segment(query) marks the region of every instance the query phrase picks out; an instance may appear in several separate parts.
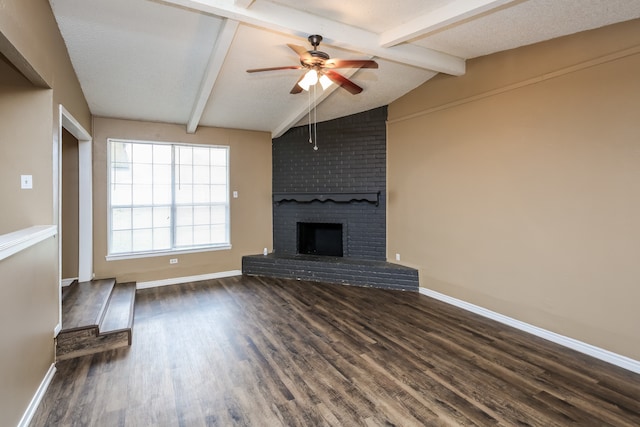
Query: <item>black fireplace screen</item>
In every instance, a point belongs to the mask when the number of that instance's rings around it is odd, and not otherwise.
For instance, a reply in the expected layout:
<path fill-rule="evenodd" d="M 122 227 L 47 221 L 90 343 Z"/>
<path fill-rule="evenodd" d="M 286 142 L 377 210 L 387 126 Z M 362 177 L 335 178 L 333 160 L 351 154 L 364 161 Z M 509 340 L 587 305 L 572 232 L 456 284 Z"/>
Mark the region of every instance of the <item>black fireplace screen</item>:
<path fill-rule="evenodd" d="M 342 224 L 330 223 L 315 223 L 297 222 L 298 248 L 298 254 L 305 254 L 343 257 Z"/>

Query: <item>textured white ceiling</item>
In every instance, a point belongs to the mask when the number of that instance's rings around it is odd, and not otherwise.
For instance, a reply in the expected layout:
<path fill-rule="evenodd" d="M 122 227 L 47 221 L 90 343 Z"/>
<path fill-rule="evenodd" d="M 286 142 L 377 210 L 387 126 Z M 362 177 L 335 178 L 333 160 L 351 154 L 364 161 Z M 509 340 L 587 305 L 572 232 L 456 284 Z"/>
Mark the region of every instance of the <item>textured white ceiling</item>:
<path fill-rule="evenodd" d="M 511 6 L 486 15 L 438 33 L 415 41 L 417 45 L 469 59 L 574 33 L 640 17 L 640 0 L 631 1 L 623 0 L 537 0 L 517 2 Z"/>
<path fill-rule="evenodd" d="M 186 123 L 192 103 L 197 91 L 222 19 L 147 1 L 119 0 L 67 0 L 52 2 L 55 15 L 68 49 L 75 70 L 93 115 L 177 123 Z"/>
<path fill-rule="evenodd" d="M 349 77 L 365 90 L 355 96 L 338 87 L 329 94 L 317 91 L 317 120 L 327 120 L 386 105 L 441 72 L 458 75 L 464 72 L 464 60 L 618 22 L 640 17 L 640 0 L 326 0 L 310 2 L 295 0 L 256 0 L 252 2 L 232 0 L 49 0 L 92 113 L 101 116 L 185 124 L 192 131 L 199 125 L 267 131 L 277 136 L 292 126 L 306 123 L 310 98 L 307 92 L 295 95 L 288 94 L 302 72 L 290 70 L 248 74 L 245 69 L 299 64 L 297 55 L 285 45 L 291 43 L 310 48 L 306 39 L 309 34 L 320 33 L 326 38 L 319 48 L 335 58 L 374 58 L 381 66 L 376 70 L 361 70 Z"/>
<path fill-rule="evenodd" d="M 325 17 L 329 19 L 347 24 L 373 32 L 378 33 L 388 30 L 401 24 L 416 16 L 431 12 L 451 2 L 447 0 L 426 0 L 416 1 L 394 0 L 382 1 L 360 0 L 331 0 L 311 1 L 289 0 L 277 0 L 273 2 L 293 8 L 306 11 L 312 14 Z"/>

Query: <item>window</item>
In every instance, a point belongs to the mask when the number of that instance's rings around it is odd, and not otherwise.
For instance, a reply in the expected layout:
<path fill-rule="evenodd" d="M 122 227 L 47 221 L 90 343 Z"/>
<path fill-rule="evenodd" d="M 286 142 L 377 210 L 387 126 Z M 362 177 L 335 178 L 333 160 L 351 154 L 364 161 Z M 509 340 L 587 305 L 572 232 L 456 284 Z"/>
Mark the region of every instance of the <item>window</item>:
<path fill-rule="evenodd" d="M 228 147 L 108 139 L 109 188 L 108 217 L 109 234 L 107 259 L 143 256 L 181 251 L 193 251 L 229 248 Z"/>

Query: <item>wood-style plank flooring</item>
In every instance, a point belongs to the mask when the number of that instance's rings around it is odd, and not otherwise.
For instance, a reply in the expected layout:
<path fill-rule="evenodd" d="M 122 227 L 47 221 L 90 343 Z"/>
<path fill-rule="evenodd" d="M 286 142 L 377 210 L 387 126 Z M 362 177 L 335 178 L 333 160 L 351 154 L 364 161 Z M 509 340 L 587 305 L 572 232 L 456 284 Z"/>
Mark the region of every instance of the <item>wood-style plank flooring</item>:
<path fill-rule="evenodd" d="M 640 426 L 640 376 L 416 293 L 242 276 L 138 291 L 132 347 L 57 363 L 58 370 L 32 422 L 31 426 L 421 426 L 490 425 L 517 426 Z"/>

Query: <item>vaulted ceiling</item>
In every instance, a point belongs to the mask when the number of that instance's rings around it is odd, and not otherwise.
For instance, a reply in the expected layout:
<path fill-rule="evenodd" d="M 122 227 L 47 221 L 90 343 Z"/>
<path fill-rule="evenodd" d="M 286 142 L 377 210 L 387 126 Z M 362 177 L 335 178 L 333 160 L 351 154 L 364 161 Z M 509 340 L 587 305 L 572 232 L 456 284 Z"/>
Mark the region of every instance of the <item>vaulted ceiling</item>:
<path fill-rule="evenodd" d="M 194 0 L 49 0 L 92 114 L 99 116 L 183 124 L 191 133 L 200 125 L 266 131 L 277 137 L 294 125 L 306 123 L 310 102 L 317 104 L 317 121 L 328 120 L 386 105 L 440 73 L 459 75 L 465 74 L 465 60 L 557 37 L 640 17 L 640 1 L 636 0 Z M 356 96 L 333 84 L 327 91 L 305 92 L 290 95 L 290 90 L 302 74 L 302 70 L 284 70 L 248 74 L 246 69 L 294 65 L 299 65 L 299 58 L 287 43 L 311 48 L 306 37 L 318 33 L 325 38 L 319 48 L 333 58 L 350 59 L 376 59 L 379 69 L 339 70 L 365 90 Z"/>

